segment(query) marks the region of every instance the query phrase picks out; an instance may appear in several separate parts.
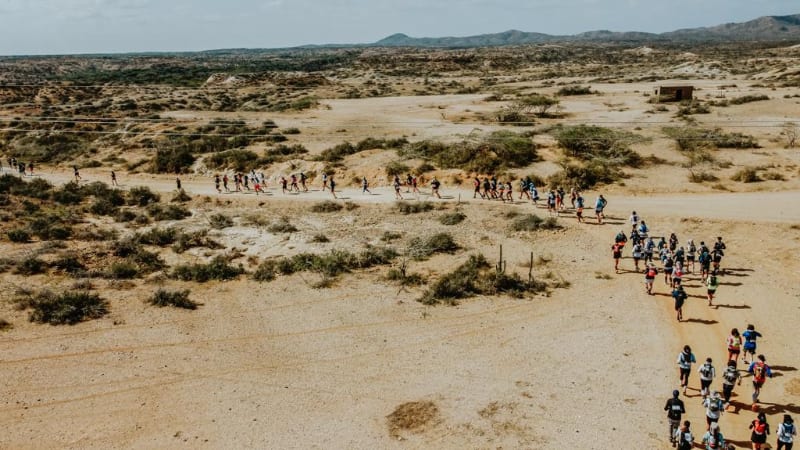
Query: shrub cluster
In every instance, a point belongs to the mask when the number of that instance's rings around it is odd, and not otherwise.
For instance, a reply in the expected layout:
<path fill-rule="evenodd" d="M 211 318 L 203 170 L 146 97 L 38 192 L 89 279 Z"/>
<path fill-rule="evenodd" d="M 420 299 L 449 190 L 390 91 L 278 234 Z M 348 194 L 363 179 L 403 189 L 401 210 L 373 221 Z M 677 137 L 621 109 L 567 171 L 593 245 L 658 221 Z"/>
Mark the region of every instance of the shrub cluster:
<path fill-rule="evenodd" d="M 321 254 L 303 253 L 290 257 L 267 260 L 262 263 L 254 273 L 253 278 L 258 281 L 272 281 L 277 274 L 288 275 L 299 272 L 306 271 L 316 272 L 326 277 L 333 278 L 341 274 L 358 269 L 364 269 L 389 263 L 399 255 L 394 249 L 387 247 L 370 247 L 359 253 L 353 253 L 342 250 L 332 250 L 327 253 Z"/>
<path fill-rule="evenodd" d="M 437 253 L 452 253 L 460 248 L 451 235 L 447 233 L 439 233 L 426 238 L 416 237 L 409 241 L 408 250 L 408 255 L 415 260 L 424 260 Z"/>
<path fill-rule="evenodd" d="M 629 145 L 644 140 L 639 136 L 625 131 L 589 125 L 572 126 L 560 127 L 554 131 L 554 135 L 559 144 L 565 151 L 567 155 L 586 161 L 599 161 L 609 164 L 635 166 L 641 163 L 641 156 L 631 149 Z"/>
<path fill-rule="evenodd" d="M 184 264 L 175 266 L 172 271 L 171 276 L 176 279 L 184 281 L 193 281 L 202 283 L 212 280 L 218 280 L 222 281 L 227 280 L 234 279 L 245 272 L 242 266 L 234 266 L 230 264 L 228 258 L 218 255 L 212 259 L 209 263 L 203 264 Z"/>
<path fill-rule="evenodd" d="M 148 299 L 148 303 L 155 306 L 162 307 L 170 306 L 180 308 L 194 310 L 200 305 L 196 302 L 193 301 L 189 298 L 190 290 L 170 291 L 162 289 L 158 289 L 153 296 Z"/>
<path fill-rule="evenodd" d="M 31 309 L 29 321 L 54 325 L 68 324 L 72 325 L 86 320 L 100 318 L 108 313 L 108 303 L 97 295 L 89 292 L 82 291 L 57 294 L 49 291 L 42 291 L 37 294 L 24 296 L 17 300 L 18 306 L 22 309 Z"/>
<path fill-rule="evenodd" d="M 545 219 L 533 214 L 528 214 L 517 218 L 512 223 L 510 228 L 514 231 L 527 231 L 550 230 L 561 229 L 562 227 L 558 223 L 556 219 L 552 217 Z"/>
<path fill-rule="evenodd" d="M 490 173 L 505 169 L 525 167 L 538 160 L 536 145 L 529 136 L 506 131 L 497 131 L 478 141 L 465 141 L 448 144 L 436 141 L 424 141 L 407 145 L 397 153 L 403 158 L 418 158 L 433 162 L 438 167 L 446 169 L 460 169 L 466 171 L 480 173 Z"/>
<path fill-rule="evenodd" d="M 398 201 L 396 207 L 398 212 L 405 215 L 414 214 L 425 212 L 432 210 L 434 207 L 431 203 L 427 202 L 420 202 L 410 203 L 412 202 Z"/>

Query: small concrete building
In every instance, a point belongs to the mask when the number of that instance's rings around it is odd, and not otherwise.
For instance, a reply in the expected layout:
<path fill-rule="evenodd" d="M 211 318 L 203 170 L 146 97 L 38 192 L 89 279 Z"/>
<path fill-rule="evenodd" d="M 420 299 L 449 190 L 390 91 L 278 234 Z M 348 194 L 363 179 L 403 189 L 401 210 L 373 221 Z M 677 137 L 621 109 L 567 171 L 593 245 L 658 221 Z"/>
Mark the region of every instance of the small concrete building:
<path fill-rule="evenodd" d="M 658 86 L 655 91 L 655 96 L 659 102 L 669 102 L 687 100 L 691 100 L 693 97 L 694 86 Z"/>

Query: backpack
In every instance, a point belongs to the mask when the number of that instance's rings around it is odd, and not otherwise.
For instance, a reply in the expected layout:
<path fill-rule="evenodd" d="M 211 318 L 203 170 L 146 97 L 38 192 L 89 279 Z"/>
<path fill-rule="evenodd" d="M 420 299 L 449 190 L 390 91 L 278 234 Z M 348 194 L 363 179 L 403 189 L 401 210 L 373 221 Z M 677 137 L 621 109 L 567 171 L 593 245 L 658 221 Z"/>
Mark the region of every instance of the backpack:
<path fill-rule="evenodd" d="M 650 278 L 655 278 L 657 274 L 656 268 L 650 267 L 647 273 L 647 277 Z"/>
<path fill-rule="evenodd" d="M 713 274 L 710 278 L 710 286 L 716 286 L 717 284 L 717 277 L 714 275 Z"/>
<path fill-rule="evenodd" d="M 738 373 L 737 369 L 730 367 L 729 367 L 723 375 L 724 379 L 730 383 L 731 385 L 735 382 L 738 377 Z"/>
<path fill-rule="evenodd" d="M 711 433 L 708 440 L 708 447 L 712 449 L 717 449 L 721 439 L 719 439 L 719 434 L 718 432 L 716 433 Z"/>
<path fill-rule="evenodd" d="M 704 364 L 701 370 L 701 373 L 704 378 L 710 378 L 712 374 L 712 366 L 709 364 Z"/>
<path fill-rule="evenodd" d="M 794 431 L 794 423 L 788 423 L 784 422 L 782 425 L 782 431 L 779 435 L 778 438 L 784 442 L 788 441 L 792 438 Z"/>
<path fill-rule="evenodd" d="M 755 434 L 762 435 L 765 433 L 766 429 L 766 423 L 759 420 L 755 420 L 753 424 L 753 431 Z"/>
<path fill-rule="evenodd" d="M 720 400 L 718 399 L 710 399 L 709 402 L 709 411 L 713 412 L 717 412 L 721 409 L 720 406 Z"/>
<path fill-rule="evenodd" d="M 765 365 L 764 363 L 756 363 L 753 369 L 753 373 L 754 381 L 759 382 L 763 382 L 765 379 L 766 374 Z"/>

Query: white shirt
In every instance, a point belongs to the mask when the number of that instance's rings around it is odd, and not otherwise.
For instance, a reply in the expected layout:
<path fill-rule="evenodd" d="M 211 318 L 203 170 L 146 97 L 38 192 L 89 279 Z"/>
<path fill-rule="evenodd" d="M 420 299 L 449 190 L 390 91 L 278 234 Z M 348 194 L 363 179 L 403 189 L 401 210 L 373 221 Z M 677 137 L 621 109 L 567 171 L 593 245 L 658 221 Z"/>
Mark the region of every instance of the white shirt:
<path fill-rule="evenodd" d="M 725 406 L 721 404 L 721 399 L 709 397 L 704 400 L 703 405 L 706 409 L 706 414 L 708 418 L 715 419 L 719 419 L 722 413 L 722 409 Z M 717 411 L 712 411 L 710 407 L 713 403 L 717 403 L 719 407 Z"/>

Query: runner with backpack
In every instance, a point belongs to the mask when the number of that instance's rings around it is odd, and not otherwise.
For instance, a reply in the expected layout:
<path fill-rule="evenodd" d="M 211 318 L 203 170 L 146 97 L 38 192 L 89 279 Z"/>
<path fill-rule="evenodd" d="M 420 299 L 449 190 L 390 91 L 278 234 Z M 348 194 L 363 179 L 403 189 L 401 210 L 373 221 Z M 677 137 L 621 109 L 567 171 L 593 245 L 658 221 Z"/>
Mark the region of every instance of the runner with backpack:
<path fill-rule="evenodd" d="M 754 329 L 754 325 L 748 323 L 747 329 L 741 334 L 745 341 L 743 347 L 744 351 L 743 356 L 743 362 L 748 365 L 747 356 L 748 352 L 751 356 L 751 361 L 755 361 L 755 355 L 757 347 L 757 338 L 762 337 L 762 334 L 758 332 Z"/>
<path fill-rule="evenodd" d="M 719 285 L 718 279 L 715 270 L 708 278 L 706 283 L 707 289 L 708 306 L 712 306 L 712 302 L 717 289 Z"/>
<path fill-rule="evenodd" d="M 698 368 L 698 373 L 700 373 L 701 389 L 701 394 L 704 400 L 709 394 L 709 388 L 713 381 L 716 375 L 715 369 L 712 363 L 712 358 L 708 357 L 705 362 L 705 363 Z"/>
<path fill-rule="evenodd" d="M 682 352 L 678 354 L 677 362 L 679 369 L 680 385 L 683 389 L 683 394 L 685 394 L 688 387 L 688 381 L 691 370 L 691 365 L 696 362 L 695 355 L 693 354 L 689 345 L 685 345 Z"/>
<path fill-rule="evenodd" d="M 706 248 L 701 241 L 701 248 L 699 253 L 698 260 L 701 266 L 701 277 L 703 282 L 705 282 L 709 274 L 710 270 L 711 260 L 711 256 L 707 248 Z"/>
<path fill-rule="evenodd" d="M 684 421 L 683 425 L 680 429 L 675 432 L 675 438 L 677 445 L 677 450 L 689 450 L 693 448 L 694 438 L 692 434 L 690 428 L 691 424 L 688 420 Z"/>
<path fill-rule="evenodd" d="M 792 417 L 788 414 L 784 414 L 782 423 L 778 425 L 777 436 L 777 450 L 781 450 L 785 448 L 787 450 L 792 450 L 794 437 L 797 433 Z"/>
<path fill-rule="evenodd" d="M 752 431 L 751 434 L 751 441 L 753 450 L 758 450 L 762 449 L 762 445 L 766 443 L 767 437 L 770 433 L 770 429 L 766 419 L 766 416 L 763 412 L 758 414 L 757 419 L 753 420 L 749 426 Z"/>
<path fill-rule="evenodd" d="M 645 269 L 645 283 L 646 291 L 649 295 L 653 295 L 653 288 L 654 280 L 658 273 L 657 269 L 653 263 L 648 263 Z"/>
<path fill-rule="evenodd" d="M 622 257 L 622 248 L 624 244 L 621 244 L 618 242 L 611 247 L 612 251 L 612 256 L 614 260 L 614 263 L 615 273 L 619 273 L 619 269 L 618 267 L 620 258 Z"/>
<path fill-rule="evenodd" d="M 677 314 L 677 319 L 680 323 L 682 320 L 682 308 L 688 296 L 684 290 L 683 286 L 679 286 L 672 290 L 672 296 L 674 300 L 674 307 Z"/>
<path fill-rule="evenodd" d="M 728 350 L 728 360 L 736 362 L 741 351 L 742 343 L 742 338 L 737 328 L 733 328 L 729 336 L 726 341 L 727 346 Z"/>
<path fill-rule="evenodd" d="M 675 447 L 677 442 L 676 439 L 677 432 L 680 426 L 682 414 L 686 413 L 684 402 L 679 399 L 679 391 L 675 389 L 672 393 L 672 397 L 667 400 L 664 410 L 667 411 L 667 416 L 669 423 L 669 435 L 671 444 Z"/>
<path fill-rule="evenodd" d="M 767 378 L 772 378 L 773 375 L 770 367 L 766 363 L 764 354 L 760 354 L 757 361 L 752 362 L 748 368 L 748 372 L 753 375 L 753 383 L 754 391 L 752 397 L 754 407 L 758 402 L 760 392 Z"/>
<path fill-rule="evenodd" d="M 718 423 L 724 409 L 724 405 L 718 391 L 712 391 L 711 395 L 703 400 L 703 405 L 706 409 L 707 430 L 711 428 L 711 424 Z"/>
<path fill-rule="evenodd" d="M 710 426 L 709 430 L 705 434 L 702 439 L 702 443 L 706 445 L 706 450 L 716 450 L 723 449 L 725 445 L 725 441 L 717 422 L 713 422 Z"/>
<path fill-rule="evenodd" d="M 741 385 L 741 375 L 737 368 L 735 360 L 729 360 L 725 371 L 722 376 L 724 407 L 726 408 L 730 405 L 730 401 L 734 386 L 738 381 L 738 385 Z"/>
<path fill-rule="evenodd" d="M 639 272 L 639 261 L 643 259 L 644 257 L 642 244 L 640 242 L 636 242 L 632 248 L 632 255 L 634 260 L 635 268 L 636 272 Z"/>
<path fill-rule="evenodd" d="M 687 243 L 686 257 L 687 261 L 687 273 L 692 273 L 695 269 L 695 261 L 697 253 L 697 248 L 694 243 L 692 239 L 689 239 Z M 691 266 L 691 268 L 688 267 Z"/>

